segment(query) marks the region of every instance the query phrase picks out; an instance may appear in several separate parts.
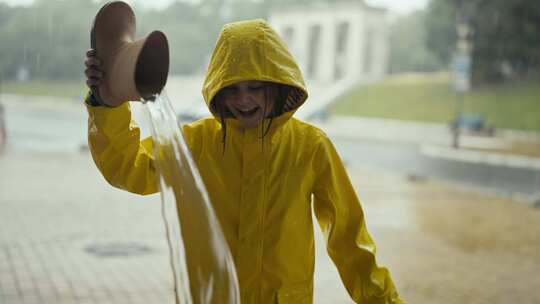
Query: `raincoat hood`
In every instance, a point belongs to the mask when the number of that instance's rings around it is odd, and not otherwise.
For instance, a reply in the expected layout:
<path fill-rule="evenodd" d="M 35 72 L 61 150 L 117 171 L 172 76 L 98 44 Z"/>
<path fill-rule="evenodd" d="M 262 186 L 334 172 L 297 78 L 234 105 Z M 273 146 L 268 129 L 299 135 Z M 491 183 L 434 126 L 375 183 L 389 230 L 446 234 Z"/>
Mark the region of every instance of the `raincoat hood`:
<path fill-rule="evenodd" d="M 204 82 L 202 91 L 204 99 L 212 114 L 217 118 L 219 114 L 213 103 L 214 98 L 220 89 L 240 81 L 253 80 L 271 82 L 289 86 L 290 88 L 280 120 L 286 120 L 291 117 L 298 107 L 304 103 L 308 95 L 300 69 L 283 41 L 273 29 L 263 19 L 256 19 L 225 24 L 220 34 L 210 61 Z"/>

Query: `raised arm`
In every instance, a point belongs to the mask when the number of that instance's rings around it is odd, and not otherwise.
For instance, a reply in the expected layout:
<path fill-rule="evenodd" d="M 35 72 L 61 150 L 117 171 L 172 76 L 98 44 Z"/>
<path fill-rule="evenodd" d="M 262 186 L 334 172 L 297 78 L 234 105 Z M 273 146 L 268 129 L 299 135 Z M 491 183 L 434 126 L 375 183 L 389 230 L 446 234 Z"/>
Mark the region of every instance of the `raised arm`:
<path fill-rule="evenodd" d="M 404 303 L 399 297 L 389 272 L 386 268 L 377 265 L 375 256 L 376 248 L 374 243 L 366 228 L 363 210 L 340 158 L 330 140 L 325 135 L 321 137 L 315 159 L 316 178 L 314 188 L 314 210 L 318 221 L 327 241 L 327 250 L 338 270 L 342 280 L 348 292 L 356 303 Z"/>
<path fill-rule="evenodd" d="M 95 163 L 107 181 L 114 186 L 137 194 L 148 194 L 158 192 L 157 178 L 152 155 L 152 138 L 141 141 L 140 136 L 140 130 L 132 119 L 129 103 L 124 102 L 114 107 L 107 106 L 107 101 L 96 99 L 94 94 L 102 83 L 103 77 L 100 60 L 97 56 L 95 50 L 90 49 L 86 52 L 85 67 L 86 83 L 91 91 L 85 100 L 89 116 L 88 123 L 88 143 Z"/>
<path fill-rule="evenodd" d="M 88 142 L 93 159 L 102 174 L 111 185 L 137 194 L 151 194 L 159 191 L 156 171 L 154 166 L 152 150 L 152 138 L 141 141 L 140 136 L 140 130 L 132 118 L 128 102 L 117 107 L 111 108 L 102 106 L 96 107 L 87 104 L 88 114 Z"/>

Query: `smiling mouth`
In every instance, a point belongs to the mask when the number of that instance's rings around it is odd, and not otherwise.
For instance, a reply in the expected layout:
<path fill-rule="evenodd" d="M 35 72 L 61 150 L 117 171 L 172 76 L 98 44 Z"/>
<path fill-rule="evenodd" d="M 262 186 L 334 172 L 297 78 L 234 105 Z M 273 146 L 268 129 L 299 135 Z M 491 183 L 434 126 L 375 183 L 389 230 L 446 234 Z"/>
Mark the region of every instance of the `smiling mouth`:
<path fill-rule="evenodd" d="M 243 110 L 236 108 L 237 112 L 244 117 L 248 117 L 252 116 L 259 111 L 259 107 L 255 107 L 255 108 L 248 110 Z"/>

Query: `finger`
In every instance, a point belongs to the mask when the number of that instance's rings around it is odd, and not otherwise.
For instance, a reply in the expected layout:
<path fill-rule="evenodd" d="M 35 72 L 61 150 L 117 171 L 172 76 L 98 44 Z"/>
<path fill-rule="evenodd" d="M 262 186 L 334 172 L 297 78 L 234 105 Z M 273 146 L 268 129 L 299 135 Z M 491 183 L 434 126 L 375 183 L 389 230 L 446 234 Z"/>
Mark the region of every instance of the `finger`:
<path fill-rule="evenodd" d="M 89 67 L 93 66 L 97 67 L 101 66 L 101 60 L 95 57 L 87 57 L 85 61 L 85 66 Z"/>
<path fill-rule="evenodd" d="M 99 70 L 101 69 L 97 69 L 94 67 L 89 67 L 84 70 L 84 74 L 89 77 L 103 78 L 103 71 Z"/>
<path fill-rule="evenodd" d="M 100 79 L 103 78 L 103 72 L 100 71 L 94 68 L 89 68 L 85 69 L 85 74 L 87 78 L 96 78 Z"/>
<path fill-rule="evenodd" d="M 100 79 L 92 78 L 88 78 L 86 82 L 87 86 L 90 87 L 97 87 L 101 85 L 101 81 Z"/>
<path fill-rule="evenodd" d="M 97 53 L 95 49 L 88 49 L 86 53 L 87 58 L 88 57 L 95 56 Z"/>

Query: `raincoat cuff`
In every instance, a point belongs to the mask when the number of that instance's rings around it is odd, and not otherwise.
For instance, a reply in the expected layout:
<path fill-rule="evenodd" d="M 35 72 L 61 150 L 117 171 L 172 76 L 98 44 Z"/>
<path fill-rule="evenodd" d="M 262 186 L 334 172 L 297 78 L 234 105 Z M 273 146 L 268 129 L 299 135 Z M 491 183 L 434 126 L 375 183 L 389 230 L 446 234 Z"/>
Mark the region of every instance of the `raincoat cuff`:
<path fill-rule="evenodd" d="M 88 106 L 96 107 L 105 106 L 97 100 L 92 92 L 93 91 L 89 91 L 86 96 L 85 100 L 85 104 Z"/>
<path fill-rule="evenodd" d="M 95 106 L 89 103 L 88 100 L 89 97 L 86 97 L 85 103 L 87 110 L 90 116 L 95 119 L 100 120 L 107 118 L 119 117 L 123 117 L 125 116 L 130 117 L 130 109 L 129 102 L 125 102 L 120 105 L 115 107 L 99 106 Z M 92 93 L 87 94 L 90 96 Z"/>
<path fill-rule="evenodd" d="M 93 91 L 89 91 L 86 96 L 85 100 L 85 104 L 89 106 L 96 107 L 102 107 L 113 108 L 116 106 L 111 106 L 102 101 L 103 100 L 98 97 L 98 95 L 97 97 Z"/>

